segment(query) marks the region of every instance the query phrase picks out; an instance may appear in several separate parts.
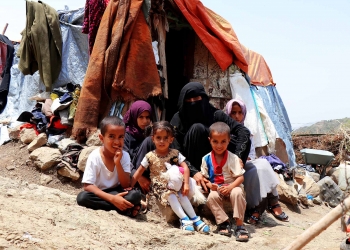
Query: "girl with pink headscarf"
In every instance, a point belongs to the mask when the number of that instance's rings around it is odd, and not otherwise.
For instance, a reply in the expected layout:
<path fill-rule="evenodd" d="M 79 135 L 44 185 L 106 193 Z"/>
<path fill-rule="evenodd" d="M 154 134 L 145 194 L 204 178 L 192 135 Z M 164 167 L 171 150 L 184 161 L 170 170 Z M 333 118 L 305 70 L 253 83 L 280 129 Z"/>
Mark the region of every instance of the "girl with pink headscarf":
<path fill-rule="evenodd" d="M 289 221 L 287 215 L 282 210 L 278 201 L 277 185 L 280 183 L 267 159 L 255 159 L 255 148 L 252 142 L 248 160 L 244 167 L 246 171 L 244 175 L 244 187 L 246 194 L 247 207 L 246 214 L 246 222 L 254 225 L 259 223 L 261 215 L 265 210 L 269 212 L 277 219 L 285 222 Z M 246 107 L 243 101 L 236 99 L 232 99 L 227 104 L 224 110 L 225 113 L 238 122 L 244 125 L 244 121 L 247 113 Z"/>

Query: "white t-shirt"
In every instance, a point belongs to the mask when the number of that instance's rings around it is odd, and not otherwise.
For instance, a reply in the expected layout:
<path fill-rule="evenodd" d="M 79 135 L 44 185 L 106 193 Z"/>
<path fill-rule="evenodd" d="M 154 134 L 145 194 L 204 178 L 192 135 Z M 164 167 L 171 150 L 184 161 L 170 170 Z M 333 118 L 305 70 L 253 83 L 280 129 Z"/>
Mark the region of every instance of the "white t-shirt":
<path fill-rule="evenodd" d="M 113 188 L 119 185 L 118 173 L 115 166 L 113 172 L 109 171 L 105 165 L 102 159 L 100 152 L 100 147 L 91 152 L 88 158 L 87 162 L 82 181 L 82 183 L 91 184 L 96 186 L 101 189 Z M 130 157 L 127 152 L 123 150 L 123 155 L 120 163 L 122 167 L 126 173 L 131 173 L 130 161 Z"/>

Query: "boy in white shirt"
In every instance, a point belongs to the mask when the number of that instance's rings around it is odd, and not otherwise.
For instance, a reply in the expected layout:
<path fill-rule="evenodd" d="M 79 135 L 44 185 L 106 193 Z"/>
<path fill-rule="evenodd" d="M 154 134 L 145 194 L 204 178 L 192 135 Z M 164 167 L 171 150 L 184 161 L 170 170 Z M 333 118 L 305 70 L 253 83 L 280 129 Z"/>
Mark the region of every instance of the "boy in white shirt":
<path fill-rule="evenodd" d="M 122 150 L 124 145 L 125 125 L 122 120 L 116 117 L 111 116 L 103 119 L 100 124 L 100 131 L 99 138 L 104 145 L 92 151 L 88 158 L 82 181 L 85 190 L 78 194 L 77 199 L 78 205 L 97 210 L 101 209 L 106 211 L 115 210 L 122 214 L 128 215 L 135 218 L 141 209 L 141 192 L 130 188 L 130 157 L 128 153 Z"/>

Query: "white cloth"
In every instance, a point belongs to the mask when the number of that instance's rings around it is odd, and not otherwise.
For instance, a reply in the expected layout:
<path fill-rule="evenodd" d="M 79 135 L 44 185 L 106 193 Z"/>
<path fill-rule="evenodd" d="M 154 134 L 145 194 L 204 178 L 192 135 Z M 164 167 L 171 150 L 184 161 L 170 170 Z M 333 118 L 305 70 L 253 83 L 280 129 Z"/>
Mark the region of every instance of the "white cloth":
<path fill-rule="evenodd" d="M 149 162 L 146 156 L 145 156 L 141 162 L 141 165 L 145 168 L 147 169 L 149 165 Z M 179 152 L 178 155 L 178 162 L 179 166 L 182 162 L 184 162 L 186 158 Z"/>
<path fill-rule="evenodd" d="M 236 72 L 238 73 L 230 74 L 230 85 L 233 99 L 237 99 L 241 100 L 245 103 L 247 112 L 244 124 L 251 132 L 253 136 L 253 142 L 255 147 L 259 147 L 268 146 L 269 153 L 275 153 L 275 144 L 276 138 L 279 138 L 278 134 L 264 106 L 263 102 L 260 97 L 255 94 L 251 92 L 250 87 L 246 80 L 242 75 L 243 74 Z"/>
<path fill-rule="evenodd" d="M 87 162 L 82 181 L 82 183 L 91 184 L 96 186 L 101 189 L 113 188 L 120 184 L 116 167 L 115 166 L 113 172 L 109 171 L 105 165 L 102 159 L 100 152 L 100 148 L 96 148 L 98 149 L 93 150 L 89 156 Z M 123 169 L 127 173 L 131 173 L 130 161 L 130 157 L 127 152 L 123 150 L 123 155 L 120 163 Z"/>

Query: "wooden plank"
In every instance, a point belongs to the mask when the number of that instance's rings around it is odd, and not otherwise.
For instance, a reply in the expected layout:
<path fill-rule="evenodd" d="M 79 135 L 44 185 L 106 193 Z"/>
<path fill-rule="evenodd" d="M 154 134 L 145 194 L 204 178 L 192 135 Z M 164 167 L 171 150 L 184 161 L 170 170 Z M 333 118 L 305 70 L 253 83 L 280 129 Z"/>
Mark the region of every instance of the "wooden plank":
<path fill-rule="evenodd" d="M 5 35 L 6 29 L 7 31 L 8 23 L 6 23 L 2 33 L 2 35 Z"/>
<path fill-rule="evenodd" d="M 159 16 L 159 22 L 157 26 L 158 38 L 158 47 L 160 66 L 161 64 L 163 68 L 162 71 L 162 75 L 165 79 L 165 82 L 163 90 L 163 94 L 164 98 L 168 99 L 168 87 L 167 70 L 166 57 L 165 48 L 166 38 L 165 17 L 161 16 Z"/>

